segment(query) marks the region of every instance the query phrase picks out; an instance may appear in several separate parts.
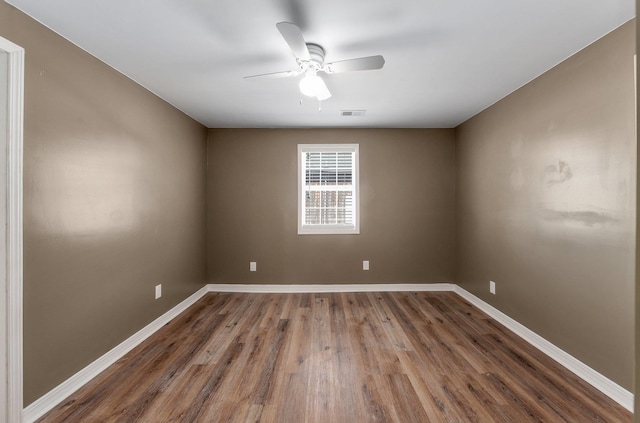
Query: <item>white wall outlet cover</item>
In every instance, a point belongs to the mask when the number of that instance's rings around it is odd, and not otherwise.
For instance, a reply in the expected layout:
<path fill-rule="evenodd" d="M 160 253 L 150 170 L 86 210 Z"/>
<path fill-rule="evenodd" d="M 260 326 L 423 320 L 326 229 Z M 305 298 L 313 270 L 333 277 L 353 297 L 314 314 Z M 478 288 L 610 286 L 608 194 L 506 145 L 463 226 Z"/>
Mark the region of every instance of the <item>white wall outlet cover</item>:
<path fill-rule="evenodd" d="M 363 263 L 363 270 L 369 270 L 369 260 L 364 260 Z"/>
<path fill-rule="evenodd" d="M 162 295 L 162 286 L 163 285 L 159 284 L 155 286 L 155 299 L 159 299 Z"/>
<path fill-rule="evenodd" d="M 250 262 L 250 271 L 254 272 L 257 271 L 257 266 L 256 262 Z"/>
<path fill-rule="evenodd" d="M 490 281 L 490 285 L 489 290 L 490 288 L 490 293 L 495 295 L 496 293 L 496 283 L 494 281 Z"/>

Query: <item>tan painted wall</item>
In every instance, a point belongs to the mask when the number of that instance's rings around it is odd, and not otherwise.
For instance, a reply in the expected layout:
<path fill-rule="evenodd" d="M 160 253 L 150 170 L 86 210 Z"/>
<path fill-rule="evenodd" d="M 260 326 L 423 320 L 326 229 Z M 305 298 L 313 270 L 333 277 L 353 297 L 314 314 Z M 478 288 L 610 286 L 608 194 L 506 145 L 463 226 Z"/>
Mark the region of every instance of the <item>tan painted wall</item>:
<path fill-rule="evenodd" d="M 4 2 L 0 2 L 0 35 L 25 48 L 26 62 L 25 88 L 24 221 L 24 358 L 25 406 L 34 401 L 201 287 L 205 278 L 205 217 L 206 129 L 130 80 L 53 33 Z M 154 301 L 154 286 L 161 281 L 163 285 L 163 298 Z"/>
<path fill-rule="evenodd" d="M 634 322 L 635 157 L 633 56 L 635 49 L 634 25 L 631 21 L 457 128 L 456 160 L 457 168 L 457 283 L 627 389 L 632 389 Z M 497 295 L 489 295 L 489 279 L 497 282 Z"/>
<path fill-rule="evenodd" d="M 264 129 L 249 130 L 231 129 L 209 129 L 208 158 L 208 282 L 213 283 L 247 283 L 256 284 L 419 283 L 452 282 L 454 273 L 454 165 L 454 130 Z M 297 143 L 332 143 L 360 143 L 361 215 L 361 235 L 297 235 Z M 362 262 L 370 259 L 371 271 L 362 271 Z M 257 272 L 249 272 L 249 261 L 257 261 Z"/>

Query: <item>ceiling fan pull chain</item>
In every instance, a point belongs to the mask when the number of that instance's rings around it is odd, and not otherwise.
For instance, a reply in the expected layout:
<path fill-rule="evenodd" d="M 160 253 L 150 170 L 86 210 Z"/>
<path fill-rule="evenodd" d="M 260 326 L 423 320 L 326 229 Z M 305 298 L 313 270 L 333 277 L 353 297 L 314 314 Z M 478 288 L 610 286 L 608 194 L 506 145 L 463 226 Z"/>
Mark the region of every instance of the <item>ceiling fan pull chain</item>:
<path fill-rule="evenodd" d="M 322 110 L 322 101 L 320 100 L 318 100 L 318 111 L 321 112 Z"/>

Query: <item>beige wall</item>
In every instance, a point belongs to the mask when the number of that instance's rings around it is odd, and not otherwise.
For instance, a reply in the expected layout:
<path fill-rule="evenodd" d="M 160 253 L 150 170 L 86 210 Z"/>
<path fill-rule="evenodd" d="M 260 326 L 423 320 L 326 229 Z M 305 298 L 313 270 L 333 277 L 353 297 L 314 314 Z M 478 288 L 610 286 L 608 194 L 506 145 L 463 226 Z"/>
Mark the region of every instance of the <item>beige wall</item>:
<path fill-rule="evenodd" d="M 208 154 L 208 282 L 214 283 L 288 284 L 389 283 L 419 283 L 452 282 L 454 274 L 454 130 L 314 129 L 310 130 L 278 129 L 216 129 L 209 131 Z M 333 143 L 360 143 L 361 231 L 360 235 L 297 235 L 297 143 Z M 362 271 L 362 260 L 370 260 L 371 271 Z M 249 261 L 257 261 L 257 272 L 249 272 Z"/>
<path fill-rule="evenodd" d="M 205 278 L 205 215 L 206 129 L 122 75 L 56 35 L 4 2 L 0 2 L 0 35 L 25 48 L 26 62 L 25 88 L 24 175 L 24 361 L 25 406 L 34 401 L 201 287 Z M 154 301 L 154 285 L 163 283 L 163 298 Z"/>
<path fill-rule="evenodd" d="M 457 172 L 457 280 L 459 284 L 627 389 L 632 389 L 634 322 L 635 157 L 633 56 L 635 51 L 634 25 L 631 21 L 457 128 L 456 158 Z M 497 295 L 489 295 L 489 279 L 497 282 Z"/>

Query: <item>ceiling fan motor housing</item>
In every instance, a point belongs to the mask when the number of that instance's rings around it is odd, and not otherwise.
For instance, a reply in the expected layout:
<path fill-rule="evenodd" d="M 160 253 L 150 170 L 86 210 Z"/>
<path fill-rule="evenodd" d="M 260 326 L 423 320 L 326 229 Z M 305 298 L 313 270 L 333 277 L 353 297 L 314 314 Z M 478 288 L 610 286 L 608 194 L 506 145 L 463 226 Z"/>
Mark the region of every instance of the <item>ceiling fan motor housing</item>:
<path fill-rule="evenodd" d="M 300 65 L 303 70 L 309 69 L 313 69 L 317 71 L 323 68 L 324 61 L 325 51 L 320 45 L 311 43 L 306 43 L 310 56 L 310 60 L 306 65 L 303 61 Z"/>

